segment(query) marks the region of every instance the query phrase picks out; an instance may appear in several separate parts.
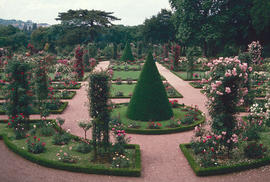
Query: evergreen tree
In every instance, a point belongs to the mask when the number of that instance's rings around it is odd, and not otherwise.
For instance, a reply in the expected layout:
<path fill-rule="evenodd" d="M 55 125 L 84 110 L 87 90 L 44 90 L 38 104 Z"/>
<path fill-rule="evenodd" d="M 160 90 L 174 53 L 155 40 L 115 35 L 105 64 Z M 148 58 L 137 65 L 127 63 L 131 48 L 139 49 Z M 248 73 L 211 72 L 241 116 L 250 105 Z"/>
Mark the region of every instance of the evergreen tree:
<path fill-rule="evenodd" d="M 130 44 L 131 43 L 127 42 L 122 56 L 121 59 L 121 61 L 126 61 L 124 62 L 129 61 L 134 61 L 134 56 L 133 58 L 132 51 L 130 45 Z"/>
<path fill-rule="evenodd" d="M 134 120 L 138 120 L 147 121 L 151 120 L 154 121 L 158 121 L 170 119 L 173 115 L 173 112 L 167 96 L 166 91 L 164 87 L 162 82 L 161 77 L 156 66 L 151 53 L 149 53 L 146 62 L 140 75 L 139 80 L 135 88 L 134 93 L 129 104 L 127 111 L 127 117 Z"/>

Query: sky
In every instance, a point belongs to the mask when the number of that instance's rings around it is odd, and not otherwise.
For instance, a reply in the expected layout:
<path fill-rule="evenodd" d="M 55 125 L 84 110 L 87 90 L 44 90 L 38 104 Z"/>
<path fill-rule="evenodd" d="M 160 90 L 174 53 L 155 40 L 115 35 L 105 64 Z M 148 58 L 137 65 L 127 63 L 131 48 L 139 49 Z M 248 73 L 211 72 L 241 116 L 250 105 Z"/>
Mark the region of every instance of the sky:
<path fill-rule="evenodd" d="M 31 20 L 36 23 L 41 23 L 56 24 L 61 22 L 55 20 L 57 17 L 59 12 L 65 12 L 71 9 L 76 10 L 80 9 L 97 10 L 101 10 L 109 12 L 114 12 L 114 16 L 121 19 L 120 21 L 115 21 L 112 23 L 117 24 L 130 25 L 130 26 L 142 24 L 145 19 L 157 14 L 162 8 L 170 9 L 169 0 L 0 0 L 0 19 L 13 19 L 26 21 Z"/>

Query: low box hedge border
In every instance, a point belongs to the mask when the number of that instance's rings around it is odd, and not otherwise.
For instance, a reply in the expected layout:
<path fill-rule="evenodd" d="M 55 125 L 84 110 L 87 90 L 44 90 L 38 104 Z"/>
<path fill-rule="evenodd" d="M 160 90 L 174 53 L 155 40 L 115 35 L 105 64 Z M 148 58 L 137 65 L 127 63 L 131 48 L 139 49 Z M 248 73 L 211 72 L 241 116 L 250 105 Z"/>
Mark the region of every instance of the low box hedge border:
<path fill-rule="evenodd" d="M 177 96 L 171 97 L 168 96 L 168 98 L 171 99 L 183 98 L 183 95 L 176 90 L 171 84 L 169 84 L 170 88 L 171 86 L 175 92 L 176 92 Z M 112 99 L 121 99 L 130 98 L 133 96 L 117 96 L 113 95 L 115 96 L 110 95 L 109 98 Z M 121 83 L 122 85 L 126 84 L 127 85 L 131 85 L 127 83 Z M 112 83 L 116 85 L 118 84 L 114 83 Z M 135 84 L 137 83 L 132 83 Z M 168 95 L 168 93 L 166 94 Z"/>
<path fill-rule="evenodd" d="M 204 86 L 199 86 L 197 85 L 193 82 L 189 82 L 189 86 L 190 84 L 193 88 L 198 89 L 202 89 L 203 87 Z"/>
<path fill-rule="evenodd" d="M 242 162 L 237 164 L 220 166 L 214 167 L 203 168 L 198 164 L 190 153 L 188 149 L 189 147 L 190 149 L 190 144 L 180 144 L 179 146 L 184 155 L 188 161 L 188 162 L 193 170 L 197 176 L 206 176 L 223 174 L 241 171 L 257 168 L 262 166 L 270 164 L 270 157 L 267 157 L 260 159 L 255 160 L 251 162 Z"/>
<path fill-rule="evenodd" d="M 193 130 L 195 126 L 197 126 L 205 122 L 206 118 L 204 116 L 201 120 L 189 125 L 184 126 L 175 128 L 156 129 L 143 129 L 129 128 L 125 128 L 126 133 L 132 134 L 136 134 L 153 135 L 170 134 L 182 132 L 186 131 Z M 118 104 L 113 104 L 117 106 L 122 105 L 128 105 L 128 103 L 116 103 Z M 179 106 L 184 106 L 184 104 L 179 104 Z M 201 110 L 200 112 L 199 110 L 200 114 L 202 114 Z"/>
<path fill-rule="evenodd" d="M 50 110 L 50 114 L 59 114 L 63 113 L 66 108 L 67 108 L 68 104 L 68 102 L 60 102 L 62 103 L 59 109 L 57 110 Z M 6 112 L 2 110 L 0 111 L 0 115 L 6 115 Z M 33 113 L 35 114 L 30 114 L 33 115 L 37 115 L 37 113 Z"/>
<path fill-rule="evenodd" d="M 125 131 L 128 133 L 132 134 L 136 134 L 153 135 L 170 134 L 181 132 L 192 130 L 193 130 L 195 126 L 199 125 L 205 122 L 205 118 L 200 121 L 198 121 L 190 125 L 174 128 L 155 129 L 141 129 L 129 128 L 125 128 Z"/>
<path fill-rule="evenodd" d="M 59 109 L 57 110 L 50 110 L 50 114 L 59 114 L 63 113 L 66 108 L 67 108 L 68 104 L 68 102 L 62 102 L 62 103 Z"/>
<path fill-rule="evenodd" d="M 178 75 L 176 71 L 174 71 L 170 70 L 171 72 L 181 79 L 185 81 L 197 81 L 201 80 L 201 78 L 193 79 L 186 79 L 179 75 Z"/>
<path fill-rule="evenodd" d="M 135 151 L 135 167 L 133 168 L 110 168 L 99 165 L 95 165 L 87 167 L 83 167 L 77 166 L 73 164 L 69 164 L 61 162 L 55 161 L 50 160 L 39 157 L 29 152 L 18 147 L 10 141 L 7 135 L 5 134 L 0 134 L 0 139 L 3 139 L 5 144 L 10 150 L 24 158 L 32 162 L 46 167 L 63 170 L 74 172 L 86 173 L 91 174 L 112 175 L 116 176 L 120 176 L 137 177 L 141 176 L 141 157 L 140 146 L 136 144 L 129 144 L 125 146 L 125 148 L 130 149 L 134 149 Z M 75 140 L 80 138 L 79 137 L 72 135 Z M 36 121 L 38 120 L 34 120 L 32 122 Z M 56 127 L 59 131 L 59 126 L 58 128 Z"/>
<path fill-rule="evenodd" d="M 74 99 L 72 98 L 76 95 L 76 91 L 68 91 L 71 93 L 69 95 L 65 97 L 61 97 L 60 99 Z"/>
<path fill-rule="evenodd" d="M 83 84 L 79 83 L 78 84 L 74 86 L 62 87 L 55 87 L 55 85 L 53 85 L 54 89 L 57 90 L 70 89 L 79 89 L 83 86 L 81 85 Z"/>

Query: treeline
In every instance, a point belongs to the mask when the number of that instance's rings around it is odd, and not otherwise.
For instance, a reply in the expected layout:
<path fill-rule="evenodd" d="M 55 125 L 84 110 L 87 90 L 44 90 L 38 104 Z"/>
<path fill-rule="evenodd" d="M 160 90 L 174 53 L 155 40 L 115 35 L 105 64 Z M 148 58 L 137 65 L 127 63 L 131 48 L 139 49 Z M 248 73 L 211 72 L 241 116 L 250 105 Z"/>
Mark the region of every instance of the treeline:
<path fill-rule="evenodd" d="M 48 51 L 59 54 L 65 54 L 73 50 L 75 45 L 82 44 L 95 43 L 99 49 L 103 49 L 110 43 L 123 49 L 127 41 L 132 42 L 137 45 L 140 43 L 146 49 L 155 44 L 159 44 L 164 45 L 172 42 L 179 44 L 182 48 L 182 54 L 189 47 L 198 47 L 203 55 L 209 57 L 238 55 L 239 52 L 246 50 L 248 44 L 255 40 L 259 40 L 264 47 L 263 56 L 270 56 L 270 38 L 269 34 L 270 30 L 270 0 L 221 0 L 217 1 L 209 0 L 169 0 L 173 11 L 162 9 L 158 14 L 146 19 L 142 25 L 134 26 L 112 25 L 111 21 L 119 20 L 110 13 L 94 10 L 70 10 L 64 13 L 59 13 L 58 18 L 62 23 L 44 28 L 40 27 L 35 30 L 20 30 L 10 26 L 0 26 L 0 47 L 8 47 L 14 51 L 22 50 L 30 42 L 39 50 L 43 49 L 46 44 Z"/>

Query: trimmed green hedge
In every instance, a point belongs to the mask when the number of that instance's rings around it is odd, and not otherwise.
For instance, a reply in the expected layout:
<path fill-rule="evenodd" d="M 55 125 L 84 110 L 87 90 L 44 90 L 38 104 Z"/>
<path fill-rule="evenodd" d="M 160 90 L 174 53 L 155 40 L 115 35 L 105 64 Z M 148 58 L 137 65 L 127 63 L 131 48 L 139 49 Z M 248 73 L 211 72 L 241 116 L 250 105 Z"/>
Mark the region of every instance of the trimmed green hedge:
<path fill-rule="evenodd" d="M 194 127 L 205 122 L 205 119 L 202 120 L 194 123 L 193 124 L 181 127 L 173 128 L 157 129 L 141 129 L 129 128 L 125 128 L 125 130 L 127 133 L 136 134 L 154 135 L 167 134 L 177 133 L 180 132 L 192 130 L 194 129 Z"/>
<path fill-rule="evenodd" d="M 31 153 L 18 147 L 13 143 L 11 142 L 6 134 L 1 135 L 0 133 L 0 139 L 3 139 L 5 144 L 8 148 L 22 157 L 30 161 L 43 166 L 56 169 L 65 170 L 73 172 L 77 172 L 93 174 L 103 174 L 107 175 L 124 176 L 137 177 L 141 176 L 141 159 L 140 146 L 135 144 L 132 144 L 126 145 L 127 150 L 128 149 L 134 149 L 135 151 L 135 167 L 133 168 L 109 168 L 102 165 L 94 165 L 87 167 L 76 166 L 75 164 L 70 164 L 57 161 L 54 161 L 39 157 L 34 154 Z M 73 139 L 79 139 L 79 137 L 77 136 L 72 135 Z M 60 130 L 60 128 L 55 125 L 56 126 L 56 130 Z M 37 122 L 37 120 L 30 120 L 33 122 Z"/>
<path fill-rule="evenodd" d="M 68 102 L 60 102 L 62 103 L 59 109 L 57 110 L 50 110 L 50 114 L 59 114 L 63 113 L 63 112 L 66 108 L 68 106 Z M 6 112 L 2 110 L 0 110 L 0 115 L 6 115 Z M 38 114 L 38 113 L 34 113 L 30 115 L 37 114 Z"/>
<path fill-rule="evenodd" d="M 50 114 L 59 114 L 63 113 L 63 112 L 66 108 L 68 106 L 68 102 L 62 102 L 62 103 L 59 109 L 57 110 L 50 110 Z"/>
<path fill-rule="evenodd" d="M 62 84 L 60 84 L 54 83 L 53 82 L 52 87 L 57 90 L 60 89 L 80 89 L 81 87 L 81 83 L 78 83 L 78 84 L 74 86 L 70 86 L 66 87 Z M 57 84 L 58 86 L 55 85 Z"/>
<path fill-rule="evenodd" d="M 255 160 L 251 162 L 242 162 L 237 164 L 220 166 L 216 167 L 212 167 L 204 168 L 199 165 L 195 160 L 188 149 L 190 148 L 190 144 L 180 144 L 180 146 L 179 146 L 184 155 L 188 161 L 191 167 L 197 176 L 206 176 L 222 174 L 230 173 L 240 171 L 256 168 L 266 165 L 270 164 L 270 157 L 267 157 L 260 159 Z"/>

